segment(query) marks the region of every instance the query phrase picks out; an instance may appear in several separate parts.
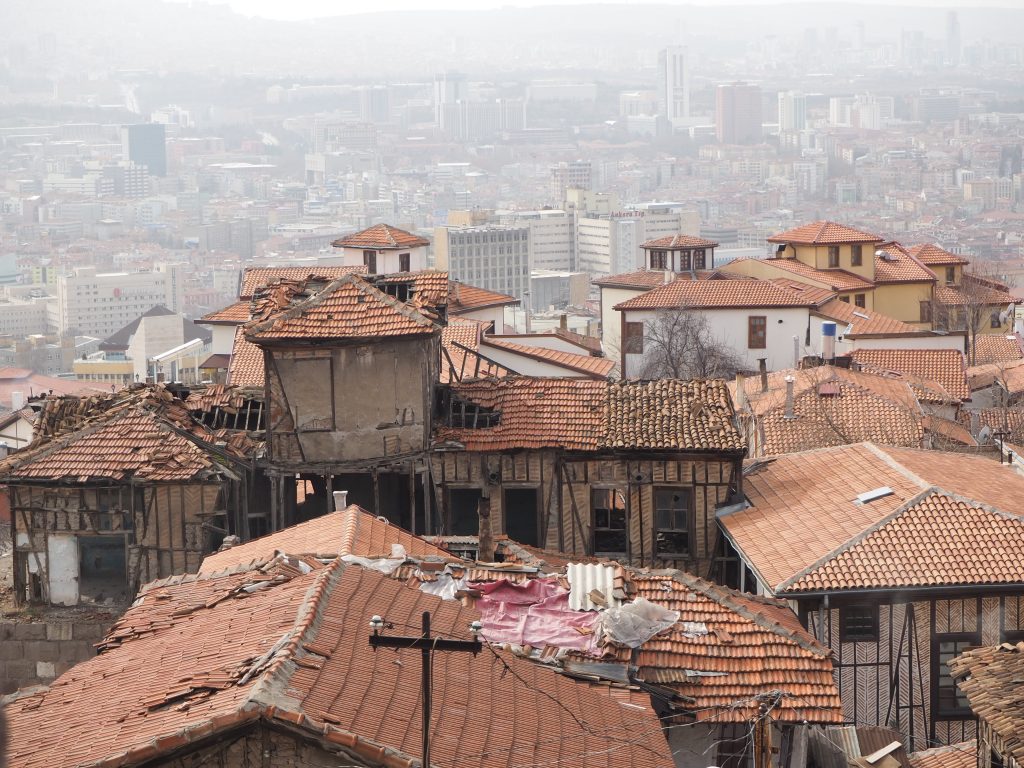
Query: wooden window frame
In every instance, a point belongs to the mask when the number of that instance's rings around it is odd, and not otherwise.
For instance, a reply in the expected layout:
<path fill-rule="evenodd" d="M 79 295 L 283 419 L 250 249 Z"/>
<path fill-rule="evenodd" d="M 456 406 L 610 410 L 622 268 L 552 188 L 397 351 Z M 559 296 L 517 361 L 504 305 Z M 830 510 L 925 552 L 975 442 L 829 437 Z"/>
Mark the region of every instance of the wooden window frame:
<path fill-rule="evenodd" d="M 377 251 L 368 249 L 363 251 L 363 263 L 367 268 L 367 274 L 377 274 Z"/>
<path fill-rule="evenodd" d="M 877 642 L 879 638 L 879 609 L 878 604 L 858 603 L 839 607 L 840 642 Z M 847 625 L 848 621 L 854 618 L 853 612 L 859 613 L 858 618 L 864 623 L 870 622 L 873 626 L 873 632 L 851 632 Z"/>
<path fill-rule="evenodd" d="M 693 250 L 693 264 L 695 270 L 703 270 L 707 269 L 707 249 L 701 248 Z"/>
<path fill-rule="evenodd" d="M 767 316 L 748 316 L 748 349 L 767 349 Z"/>
<path fill-rule="evenodd" d="M 947 285 L 956 285 L 956 268 L 951 266 L 945 267 L 945 280 Z"/>
<path fill-rule="evenodd" d="M 654 539 L 654 551 L 656 556 L 668 559 L 687 559 L 692 558 L 695 544 L 695 497 L 694 488 L 690 486 L 659 485 L 652 488 L 651 500 L 652 504 Z M 660 525 L 658 499 L 659 493 L 678 493 L 686 499 L 685 509 L 681 511 L 685 518 L 685 527 L 681 528 L 677 525 L 670 527 Z M 682 551 L 675 548 L 663 550 L 659 545 L 659 536 L 662 532 L 675 536 L 683 533 L 686 537 L 686 548 Z M 680 510 L 672 510 L 674 514 Z M 672 522 L 678 523 L 678 518 Z"/>
<path fill-rule="evenodd" d="M 623 326 L 623 337 L 622 342 L 624 354 L 643 354 L 644 350 L 644 321 L 638 321 L 634 322 L 628 321 L 624 321 Z M 639 333 L 634 332 L 639 328 Z"/>
<path fill-rule="evenodd" d="M 840 247 L 836 245 L 827 247 L 828 268 L 840 268 Z"/>
<path fill-rule="evenodd" d="M 863 262 L 863 246 L 860 244 L 853 244 L 851 247 L 851 266 L 862 266 Z"/>
<path fill-rule="evenodd" d="M 590 494 L 591 508 L 591 553 L 603 556 L 610 556 L 621 555 L 628 558 L 630 552 L 629 523 L 625 489 L 619 486 L 600 486 L 591 488 Z M 622 528 L 611 526 L 611 513 L 605 525 L 599 525 L 599 511 L 611 512 L 616 510 L 615 503 L 616 496 L 620 496 L 622 500 L 622 507 L 623 523 Z M 607 549 L 598 547 L 598 534 L 616 534 L 620 532 L 623 538 L 624 549 Z M 600 504 L 596 498 L 597 494 L 608 495 Z M 610 498 L 612 506 L 606 506 Z"/>
<path fill-rule="evenodd" d="M 993 310 L 990 316 L 990 329 L 997 329 L 1002 328 L 1003 324 L 1000 318 L 1000 310 Z"/>
<path fill-rule="evenodd" d="M 650 253 L 650 268 L 653 270 L 664 270 L 668 268 L 668 252 L 663 250 L 652 250 Z"/>
<path fill-rule="evenodd" d="M 931 301 L 919 301 L 920 311 L 920 322 L 925 323 L 933 323 L 933 314 Z"/>
<path fill-rule="evenodd" d="M 943 709 L 940 704 L 940 688 L 946 688 L 950 686 L 940 686 L 940 678 L 945 677 L 951 681 L 954 691 L 958 690 L 947 666 L 944 671 L 940 660 L 940 645 L 944 642 L 965 643 L 969 645 L 957 650 L 957 655 L 964 652 L 970 647 L 979 647 L 982 643 L 981 632 L 956 632 L 954 633 L 933 633 L 931 643 L 931 670 L 930 679 L 932 714 L 935 721 L 953 721 L 972 720 L 974 715 L 969 706 L 950 709 Z"/>
<path fill-rule="evenodd" d="M 399 253 L 399 272 L 411 272 L 411 253 Z"/>
<path fill-rule="evenodd" d="M 854 306 L 861 308 L 866 308 L 866 294 L 862 293 L 859 293 L 854 295 Z"/>

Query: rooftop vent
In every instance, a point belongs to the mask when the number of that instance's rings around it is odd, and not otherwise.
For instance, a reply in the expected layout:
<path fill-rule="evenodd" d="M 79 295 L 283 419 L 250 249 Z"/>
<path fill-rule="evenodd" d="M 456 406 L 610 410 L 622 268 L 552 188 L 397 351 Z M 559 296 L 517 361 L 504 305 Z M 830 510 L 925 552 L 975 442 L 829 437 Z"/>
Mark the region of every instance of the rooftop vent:
<path fill-rule="evenodd" d="M 893 489 L 887 486 L 883 486 L 863 493 L 856 497 L 856 502 L 860 504 L 866 504 L 871 502 L 894 494 Z"/>

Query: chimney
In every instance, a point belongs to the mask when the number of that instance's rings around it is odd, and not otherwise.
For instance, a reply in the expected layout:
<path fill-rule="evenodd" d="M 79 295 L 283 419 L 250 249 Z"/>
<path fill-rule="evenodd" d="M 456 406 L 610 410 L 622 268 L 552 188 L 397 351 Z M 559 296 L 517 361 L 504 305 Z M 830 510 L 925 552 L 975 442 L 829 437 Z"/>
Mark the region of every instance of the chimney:
<path fill-rule="evenodd" d="M 766 363 L 766 358 L 758 358 L 761 384 L 761 392 L 764 393 L 768 392 L 768 375 Z"/>
<path fill-rule="evenodd" d="M 17 411 L 22 409 L 25 404 L 25 399 L 23 391 L 13 391 L 11 394 L 11 407 L 12 411 Z"/>
<path fill-rule="evenodd" d="M 560 314 L 559 326 L 561 330 L 566 331 L 568 330 L 568 317 L 567 313 Z"/>
<path fill-rule="evenodd" d="M 794 360 L 793 367 L 799 370 L 801 361 L 800 346 L 800 341 L 799 336 L 794 334 L 793 337 L 793 348 Z"/>
<path fill-rule="evenodd" d="M 837 323 L 830 321 L 826 321 L 822 323 L 822 344 L 821 355 L 824 362 L 831 363 L 835 360 L 835 346 L 837 327 Z"/>
<path fill-rule="evenodd" d="M 785 412 L 785 418 L 790 420 L 795 418 L 794 407 L 794 388 L 795 378 L 791 375 L 785 376 L 786 389 Z"/>
<path fill-rule="evenodd" d="M 675 278 L 674 273 L 670 270 L 664 270 L 663 275 L 663 284 L 669 284 L 673 282 Z"/>
<path fill-rule="evenodd" d="M 478 546 L 477 561 L 482 562 L 494 562 L 495 548 L 490 517 L 490 499 L 486 497 L 481 497 L 478 502 L 478 519 L 479 523 L 478 536 Z"/>
<path fill-rule="evenodd" d="M 348 505 L 347 498 L 348 490 L 333 491 L 334 507 L 336 511 L 346 509 Z"/>
<path fill-rule="evenodd" d="M 745 389 L 745 376 L 741 373 L 737 373 L 735 378 L 736 394 L 736 398 L 735 407 L 737 411 L 745 410 L 747 405 L 747 395 Z"/>

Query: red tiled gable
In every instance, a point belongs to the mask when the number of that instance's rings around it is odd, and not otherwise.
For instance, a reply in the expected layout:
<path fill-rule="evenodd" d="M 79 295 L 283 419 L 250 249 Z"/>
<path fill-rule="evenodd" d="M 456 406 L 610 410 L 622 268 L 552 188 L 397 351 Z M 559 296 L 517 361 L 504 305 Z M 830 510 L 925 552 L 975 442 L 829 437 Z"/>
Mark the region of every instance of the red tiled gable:
<path fill-rule="evenodd" d="M 348 235 L 333 242 L 332 245 L 337 248 L 348 248 L 382 250 L 395 250 L 408 249 L 429 246 L 430 241 L 424 238 L 393 226 L 381 223 L 355 233 Z"/>
<path fill-rule="evenodd" d="M 1015 295 L 1003 284 L 965 273 L 963 277 L 961 286 L 945 285 L 937 285 L 934 290 L 934 297 L 937 302 L 948 306 L 974 306 L 981 304 L 992 307 L 1003 307 L 1020 301 L 1020 297 Z"/>
<path fill-rule="evenodd" d="M 234 303 L 222 309 L 207 314 L 195 322 L 203 324 L 235 325 L 247 322 L 250 318 L 250 301 L 246 300 L 242 300 Z"/>
<path fill-rule="evenodd" d="M 708 239 L 680 234 L 677 234 L 647 241 L 641 244 L 641 248 L 646 249 L 660 249 L 705 248 L 709 249 L 718 247 L 718 243 Z"/>
<path fill-rule="evenodd" d="M 210 574 L 240 567 L 253 568 L 268 562 L 279 552 L 294 556 L 307 555 L 325 559 L 346 555 L 375 558 L 390 556 L 392 544 L 400 544 L 411 558 L 438 557 L 448 560 L 453 559 L 450 553 L 354 505 L 350 505 L 346 509 L 328 513 L 314 519 L 207 556 L 200 565 L 199 574 Z"/>
<path fill-rule="evenodd" d="M 469 623 L 480 616 L 475 611 L 410 588 L 382 574 L 339 561 L 284 581 L 253 574 L 253 589 L 237 591 L 238 574 L 210 578 L 232 587 L 227 596 L 199 580 L 165 588 L 172 600 L 191 602 L 190 611 L 153 623 L 151 613 L 165 614 L 156 593 L 143 595 L 122 619 L 123 626 L 144 626 L 146 631 L 73 668 L 46 689 L 22 696 L 8 705 L 11 764 L 23 768 L 69 765 L 115 768 L 173 756 L 257 720 L 284 727 L 316 743 L 337 744 L 368 764 L 405 768 L 415 766 L 421 740 L 418 696 L 384 695 L 380 692 L 419 689 L 419 650 L 374 651 L 367 642 L 368 617 L 380 612 L 404 632 L 428 610 L 437 636 L 469 640 Z M 657 716 L 630 696 L 627 705 L 600 691 L 508 653 L 486 649 L 480 655 L 436 653 L 433 668 L 435 717 L 432 721 L 432 754 L 437 764 L 454 768 L 510 768 L 523 762 L 565 762 L 587 753 L 587 766 L 672 768 L 673 762 Z M 511 701 L 517 703 L 515 720 L 453 716 L 453 712 L 495 712 Z"/>
<path fill-rule="evenodd" d="M 967 697 L 971 711 L 984 723 L 985 733 L 993 748 L 999 751 L 1005 765 L 1021 765 L 1024 761 L 1024 742 L 1020 739 L 1024 730 L 1024 699 L 1021 695 L 1021 680 L 1024 676 L 1024 643 L 1004 643 L 997 645 L 972 649 L 949 661 L 948 665 L 959 688 Z M 989 755 L 978 755 L 976 750 L 972 765 L 978 765 L 980 756 L 989 765 Z"/>
<path fill-rule="evenodd" d="M 839 332 L 846 337 L 853 338 L 871 336 L 889 336 L 920 335 L 927 332 L 919 328 L 875 311 L 857 307 L 847 302 L 843 302 L 837 298 L 829 301 L 819 307 L 815 313 L 839 323 Z"/>
<path fill-rule="evenodd" d="M 819 269 L 805 264 L 793 258 L 769 258 L 761 260 L 764 264 L 786 272 L 798 279 L 802 278 L 823 284 L 835 291 L 845 292 L 850 291 L 866 291 L 874 287 L 874 283 L 856 274 L 840 269 Z"/>
<path fill-rule="evenodd" d="M 991 583 L 1015 580 L 1024 583 L 1024 537 L 1016 532 L 983 557 L 977 553 L 978 541 L 998 539 L 1021 524 L 1016 513 L 1024 487 L 1024 478 L 1012 468 L 982 456 L 860 444 L 775 457 L 764 463 L 754 463 L 745 476 L 745 490 L 752 507 L 719 517 L 723 529 L 774 592 L 788 592 L 802 577 L 877 534 L 873 550 L 856 550 L 878 560 L 872 568 L 892 571 L 923 587 L 962 583 Z M 880 553 L 893 542 L 892 535 L 902 539 L 907 558 L 913 548 L 915 561 Z M 863 559 L 851 563 L 842 578 L 867 580 Z M 857 503 L 856 495 L 886 486 L 894 492 L 866 503 Z M 878 575 L 871 588 L 888 588 Z M 837 581 L 833 589 L 853 588 Z M 1007 570 L 1015 562 L 1016 575 Z"/>
<path fill-rule="evenodd" d="M 354 266 L 253 267 L 246 268 L 243 274 L 239 295 L 239 299 L 246 300 L 251 299 L 259 289 L 263 288 L 275 281 L 303 281 L 315 276 L 327 280 L 334 280 L 349 274 L 365 274 L 367 269 L 364 265 Z"/>
<path fill-rule="evenodd" d="M 278 340 L 329 339 L 357 339 L 435 334 L 440 328 L 416 309 L 384 293 L 357 276 L 349 275 L 332 282 L 309 296 L 298 295 L 289 306 L 276 314 L 271 312 L 265 319 L 254 311 L 254 320 L 244 327 L 246 339 L 256 343 Z"/>
<path fill-rule="evenodd" d="M 881 244 L 877 250 L 885 254 L 884 256 L 874 255 L 875 270 L 874 278 L 875 284 L 915 282 L 922 282 L 935 283 L 936 275 L 926 266 L 899 244 L 894 242 Z"/>
<path fill-rule="evenodd" d="M 864 232 L 842 224 L 828 221 L 818 221 L 794 228 L 767 238 L 767 242 L 803 245 L 821 245 L 855 243 L 881 243 L 884 239 L 874 234 Z"/>
<path fill-rule="evenodd" d="M 978 334 L 974 342 L 974 360 L 975 366 L 990 364 L 1000 364 L 1012 362 L 1024 359 L 1024 341 L 1016 334 L 1003 335 L 995 334 Z"/>
<path fill-rule="evenodd" d="M 471 451 L 556 447 L 572 450 L 593 451 L 608 449 L 719 451 L 743 451 L 743 441 L 732 420 L 732 405 L 723 381 L 686 381 L 664 380 L 644 382 L 518 377 L 497 380 L 484 380 L 451 386 L 453 396 L 501 414 L 497 426 L 469 428 L 438 427 L 435 431 L 436 442 L 456 442 Z"/>
<path fill-rule="evenodd" d="M 246 387 L 262 387 L 265 382 L 264 357 L 262 349 L 245 338 L 243 325 L 236 327 L 233 347 L 228 366 L 227 383 L 233 386 Z"/>
<path fill-rule="evenodd" d="M 832 653 L 809 635 L 785 602 L 743 594 L 681 572 L 629 573 L 638 596 L 681 614 L 680 621 L 705 625 L 707 634 L 687 633 L 687 625 L 679 623 L 641 646 L 636 663 L 640 680 L 668 687 L 693 700 L 697 719 L 718 722 L 747 722 L 757 715 L 756 696 L 782 690 L 794 695 L 783 697 L 773 712 L 773 719 L 785 723 L 842 723 L 842 706 L 834 683 Z M 733 705 L 739 699 L 749 702 L 744 706 Z"/>
<path fill-rule="evenodd" d="M 692 307 L 709 309 L 779 307 L 812 307 L 817 305 L 814 300 L 800 292 L 789 290 L 771 281 L 763 280 L 708 280 L 702 281 L 677 280 L 615 305 L 614 309 L 620 311 L 653 309 L 686 308 Z"/>
<path fill-rule="evenodd" d="M 870 371 L 878 372 L 891 371 L 935 382 L 955 399 L 964 400 L 970 397 L 963 354 L 957 350 L 897 349 L 859 349 L 852 352 L 851 356 L 855 363 Z M 918 396 L 923 400 L 931 401 L 935 399 L 922 390 Z"/>
<path fill-rule="evenodd" d="M 563 368 L 579 372 L 595 378 L 608 378 L 615 367 L 615 363 L 610 359 L 583 354 L 570 353 L 558 350 L 524 344 L 520 344 L 501 339 L 485 336 L 481 343 L 484 348 L 483 353 L 487 354 L 486 347 L 492 347 Z"/>
<path fill-rule="evenodd" d="M 508 295 L 459 282 L 453 280 L 449 288 L 448 301 L 448 310 L 450 315 L 456 315 L 490 307 L 519 305 L 520 300 Z"/>
<path fill-rule="evenodd" d="M 966 265 L 970 261 L 966 258 L 949 252 L 935 244 L 920 244 L 909 247 L 908 251 L 920 261 L 927 265 L 943 266 Z"/>

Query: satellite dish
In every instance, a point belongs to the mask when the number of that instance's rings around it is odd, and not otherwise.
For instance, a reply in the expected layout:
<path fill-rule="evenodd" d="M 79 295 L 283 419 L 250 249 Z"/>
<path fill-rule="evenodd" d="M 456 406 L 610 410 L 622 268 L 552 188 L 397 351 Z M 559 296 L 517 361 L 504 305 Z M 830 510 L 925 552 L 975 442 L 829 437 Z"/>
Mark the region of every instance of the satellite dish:
<path fill-rule="evenodd" d="M 978 434 L 977 439 L 979 444 L 982 445 L 986 444 L 991 440 L 992 431 L 990 427 L 986 425 L 981 428 Z"/>

